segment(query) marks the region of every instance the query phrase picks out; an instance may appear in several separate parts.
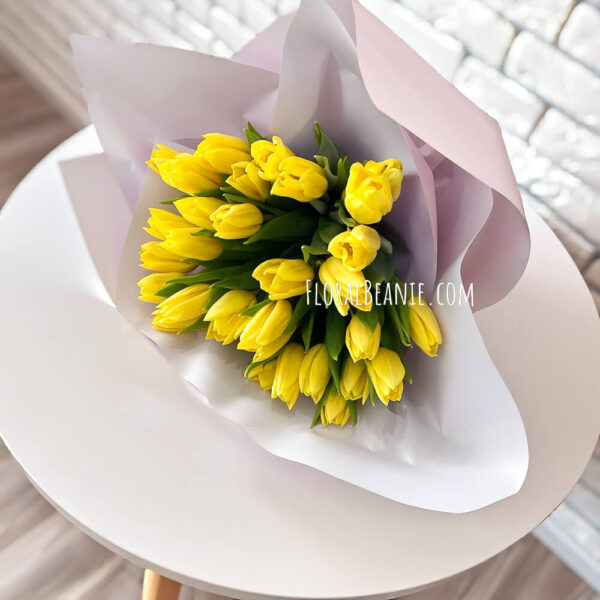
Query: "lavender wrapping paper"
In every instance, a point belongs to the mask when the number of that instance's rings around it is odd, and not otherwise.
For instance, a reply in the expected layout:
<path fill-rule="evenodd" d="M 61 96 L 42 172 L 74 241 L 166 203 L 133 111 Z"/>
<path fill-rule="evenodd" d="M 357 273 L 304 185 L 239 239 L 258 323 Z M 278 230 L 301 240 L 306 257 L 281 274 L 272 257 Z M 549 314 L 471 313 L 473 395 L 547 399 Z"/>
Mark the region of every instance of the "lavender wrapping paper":
<path fill-rule="evenodd" d="M 520 199 L 496 123 L 469 102 L 358 3 L 305 0 L 296 14 L 280 20 L 250 43 L 234 61 L 145 44 L 127 45 L 91 38 L 74 39 L 75 61 L 106 157 L 89 158 L 64 164 L 64 176 L 83 232 L 99 272 L 118 310 L 158 347 L 167 360 L 198 391 L 201 399 L 235 422 L 262 447 L 276 455 L 308 465 L 393 500 L 428 509 L 459 513 L 477 509 L 517 492 L 527 472 L 528 454 L 525 432 L 516 406 L 486 350 L 469 306 L 434 306 L 445 337 L 438 359 L 426 360 L 416 351 L 407 356 L 416 384 L 406 387 L 402 404 L 361 411 L 358 428 L 308 430 L 313 408 L 311 401 L 298 402 L 293 412 L 241 376 L 249 355 L 202 340 L 201 335 L 174 336 L 150 329 L 150 307 L 138 301 L 136 281 L 146 273 L 138 267 L 138 248 L 147 238 L 141 229 L 148 207 L 176 194 L 144 165 L 155 140 L 192 146 L 204 132 L 217 131 L 238 135 L 246 118 L 260 130 L 281 135 L 298 153 L 312 153 L 312 122 L 317 119 L 351 160 L 398 158 L 404 162 L 405 176 L 402 194 L 384 225 L 396 242 L 400 276 L 423 283 L 430 296 L 438 282 L 474 284 L 476 308 L 495 303 L 510 291 L 522 273 L 528 257 L 529 239 Z M 90 171 L 116 177 L 124 196 L 105 200 L 102 180 L 91 181 Z M 114 222 L 113 232 L 104 241 L 98 234 L 98 222 L 104 231 Z M 102 169 L 84 169 L 93 160 L 103 161 Z"/>

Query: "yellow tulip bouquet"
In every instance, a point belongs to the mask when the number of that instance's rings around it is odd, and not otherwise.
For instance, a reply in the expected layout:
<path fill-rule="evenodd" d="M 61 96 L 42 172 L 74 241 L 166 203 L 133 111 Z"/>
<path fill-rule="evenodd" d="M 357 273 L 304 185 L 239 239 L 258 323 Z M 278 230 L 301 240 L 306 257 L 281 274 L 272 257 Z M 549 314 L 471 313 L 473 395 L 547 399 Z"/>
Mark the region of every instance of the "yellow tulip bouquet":
<path fill-rule="evenodd" d="M 154 239 L 141 245 L 141 267 L 153 272 L 139 280 L 140 300 L 156 304 L 151 325 L 158 330 L 180 334 L 205 330 L 206 337 L 254 354 L 244 374 L 292 409 L 301 393 L 317 404 L 311 426 L 357 424 L 357 404 L 401 401 L 404 381 L 412 382 L 403 354 L 413 343 L 429 356 L 435 356 L 442 339 L 439 325 L 425 298 L 397 278 L 392 244 L 383 236 L 381 222 L 400 196 L 403 173 L 399 159 L 350 163 L 316 122 L 314 128 L 317 150 L 314 161 L 296 155 L 278 136 L 266 140 L 249 122 L 245 131 L 246 139 L 218 133 L 207 133 L 193 154 L 158 144 L 147 162 L 165 183 L 184 194 L 162 202 L 174 209 L 152 207 L 145 231 Z"/>

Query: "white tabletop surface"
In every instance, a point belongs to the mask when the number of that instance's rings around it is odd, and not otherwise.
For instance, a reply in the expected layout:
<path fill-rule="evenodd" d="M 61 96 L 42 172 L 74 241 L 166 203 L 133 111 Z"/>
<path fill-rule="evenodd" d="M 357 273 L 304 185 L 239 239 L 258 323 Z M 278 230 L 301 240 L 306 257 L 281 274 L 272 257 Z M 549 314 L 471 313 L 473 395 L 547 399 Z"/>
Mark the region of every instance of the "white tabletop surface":
<path fill-rule="evenodd" d="M 92 129 L 78 133 L 41 162 L 15 191 L 0 216 L 0 434 L 38 488 L 58 508 L 93 537 L 133 561 L 201 589 L 241 598 L 390 598 L 460 572 L 492 556 L 530 531 L 560 503 L 585 468 L 600 430 L 600 395 L 596 362 L 600 352 L 600 323 L 582 278 L 561 245 L 538 217 L 529 214 L 533 241 L 532 259 L 521 282 L 505 300 L 477 315 L 484 340 L 521 411 L 530 444 L 530 470 L 520 493 L 479 511 L 461 515 L 432 512 L 395 503 L 310 469 L 272 456 L 253 444 L 233 425 L 197 401 L 157 352 L 114 311 L 99 281 L 82 283 L 91 264 L 60 176 L 58 160 L 99 151 Z M 98 356 L 111 357 L 110 368 L 98 370 Z"/>

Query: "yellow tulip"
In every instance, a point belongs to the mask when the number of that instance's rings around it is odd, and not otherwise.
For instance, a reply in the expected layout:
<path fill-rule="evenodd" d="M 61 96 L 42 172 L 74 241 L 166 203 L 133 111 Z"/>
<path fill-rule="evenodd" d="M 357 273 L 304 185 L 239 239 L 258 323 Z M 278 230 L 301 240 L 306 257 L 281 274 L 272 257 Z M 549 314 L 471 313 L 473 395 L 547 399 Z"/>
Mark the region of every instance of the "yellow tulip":
<path fill-rule="evenodd" d="M 267 344 L 259 346 L 253 356 L 252 362 L 261 362 L 270 358 L 288 343 L 294 332 L 282 335 L 273 341 Z"/>
<path fill-rule="evenodd" d="M 194 264 L 184 261 L 181 256 L 175 254 L 162 247 L 162 242 L 152 241 L 141 245 L 140 250 L 141 267 L 150 270 L 162 272 L 169 272 L 186 273 L 196 267 Z"/>
<path fill-rule="evenodd" d="M 261 140 L 254 142 L 251 146 L 251 155 L 259 169 L 258 173 L 261 178 L 270 182 L 275 181 L 280 173 L 280 164 L 282 160 L 288 157 L 293 157 L 294 153 L 282 142 L 281 138 L 274 136 L 272 142 L 265 140 Z"/>
<path fill-rule="evenodd" d="M 299 379 L 300 391 L 307 396 L 311 397 L 316 404 L 321 398 L 329 381 L 331 375 L 327 350 L 325 344 L 317 344 L 309 349 L 305 355 L 300 368 Z"/>
<path fill-rule="evenodd" d="M 400 401 L 403 390 L 403 379 L 405 374 L 405 370 L 401 360 L 397 353 L 387 348 L 381 347 L 372 361 L 367 362 L 368 373 L 379 399 L 386 405 L 391 401 Z"/>
<path fill-rule="evenodd" d="M 329 257 L 321 266 L 319 272 L 319 277 L 324 286 L 324 295 L 328 302 L 331 296 L 340 314 L 347 315 L 350 303 L 359 310 L 367 312 L 371 310 L 372 306 L 372 297 L 368 297 L 366 293 L 366 283 L 365 278 L 362 272 L 351 271 L 345 267 L 340 259 L 335 257 Z"/>
<path fill-rule="evenodd" d="M 164 182 L 186 194 L 191 195 L 220 187 L 222 182 L 221 176 L 210 169 L 199 159 L 194 155 L 187 153 L 181 153 L 172 158 L 157 163 L 158 171 Z"/>
<path fill-rule="evenodd" d="M 292 198 L 300 202 L 308 202 L 320 198 L 326 193 L 328 186 L 328 182 L 324 170 L 316 163 L 303 158 L 293 156 L 286 158 L 280 162 L 279 166 L 280 172 L 271 189 L 271 194 Z"/>
<path fill-rule="evenodd" d="M 224 344 L 229 344 L 238 338 L 249 321 L 250 316 L 242 316 L 239 314 L 256 303 L 255 293 L 244 290 L 230 290 L 215 302 L 205 315 L 204 320 L 210 323 L 206 337 L 208 339 L 214 339 Z"/>
<path fill-rule="evenodd" d="M 169 231 L 172 229 L 193 227 L 193 224 L 188 221 L 184 218 L 167 210 L 154 208 L 149 209 L 151 215 L 148 220 L 149 227 L 142 228 L 148 233 L 154 237 L 161 240 L 165 240 Z"/>
<path fill-rule="evenodd" d="M 320 417 L 323 428 L 331 424 L 342 427 L 346 424 L 350 417 L 350 411 L 346 401 L 343 396 L 332 390 L 327 397 L 320 411 Z"/>
<path fill-rule="evenodd" d="M 352 360 L 347 360 L 344 366 L 340 383 L 342 394 L 345 399 L 350 400 L 361 400 L 364 405 L 369 395 L 369 387 L 367 375 L 367 369 L 364 361 L 353 362 Z"/>
<path fill-rule="evenodd" d="M 350 355 L 354 362 L 367 359 L 370 360 L 374 358 L 378 350 L 380 344 L 381 328 L 379 322 L 372 332 L 360 319 L 357 315 L 354 315 L 346 329 L 345 342 Z"/>
<path fill-rule="evenodd" d="M 432 357 L 437 355 L 438 346 L 442 343 L 442 337 L 440 327 L 434 314 L 424 298 L 420 297 L 411 300 L 408 304 L 408 313 L 410 328 L 410 335 L 414 342 L 421 348 L 423 352 Z"/>
<path fill-rule="evenodd" d="M 294 406 L 300 392 L 299 383 L 299 375 L 300 367 L 304 357 L 304 350 L 299 344 L 293 343 L 286 346 L 276 360 L 275 374 L 272 386 L 271 398 L 279 397 L 290 409 Z"/>
<path fill-rule="evenodd" d="M 217 237 L 224 239 L 237 239 L 248 238 L 257 232 L 260 228 L 263 221 L 263 216 L 260 210 L 252 204 L 248 203 L 240 204 L 227 204 L 220 207 L 209 216 Z"/>
<path fill-rule="evenodd" d="M 378 232 L 373 228 L 363 225 L 357 225 L 353 229 L 340 233 L 331 240 L 328 246 L 329 252 L 335 257 L 340 259 L 346 268 L 352 271 L 360 271 L 369 265 L 375 258 L 380 247 L 381 242 Z"/>
<path fill-rule="evenodd" d="M 286 300 L 279 300 L 274 302 L 270 302 L 261 308 L 252 316 L 241 334 L 238 349 L 250 351 L 257 351 L 259 347 L 268 345 L 275 341 L 282 336 L 291 319 L 292 313 L 292 305 Z"/>
<path fill-rule="evenodd" d="M 252 381 L 257 381 L 263 390 L 270 391 L 272 387 L 275 375 L 276 365 L 276 359 L 269 362 L 258 366 L 257 366 L 251 370 L 247 378 Z"/>
<path fill-rule="evenodd" d="M 158 272 L 147 275 L 137 282 L 140 289 L 140 294 L 139 299 L 146 302 L 159 303 L 166 299 L 165 297 L 156 295 L 156 292 L 165 286 L 166 282 L 170 280 L 181 276 L 181 274 L 177 272 L 166 272 L 164 273 Z"/>
<path fill-rule="evenodd" d="M 200 159 L 209 167 L 217 173 L 228 174 L 232 174 L 232 165 L 241 161 L 248 161 L 251 159 L 249 146 L 246 141 L 234 136 L 217 133 L 204 134 L 204 139 L 198 146 L 194 156 Z"/>
<path fill-rule="evenodd" d="M 212 260 L 220 256 L 223 250 L 222 244 L 216 239 L 202 235 L 192 235 L 199 230 L 195 228 L 183 228 L 179 229 L 172 229 L 167 236 L 166 240 L 161 242 L 161 246 L 165 249 L 181 257 L 205 261 Z"/>
<path fill-rule="evenodd" d="M 166 160 L 176 157 L 179 151 L 170 148 L 164 145 L 160 144 L 156 144 L 154 149 L 152 151 L 150 159 L 146 162 L 155 172 L 159 173 L 159 165 Z"/>
<path fill-rule="evenodd" d="M 169 332 L 179 332 L 197 322 L 206 313 L 206 306 L 210 293 L 210 286 L 206 284 L 195 284 L 185 288 L 165 299 L 157 306 L 156 310 L 152 313 L 154 317 L 152 322 L 153 328 Z"/>
<path fill-rule="evenodd" d="M 255 162 L 244 161 L 232 164 L 232 173 L 226 181 L 226 183 L 240 192 L 248 198 L 258 201 L 262 201 L 269 197 L 270 187 L 269 183 L 259 176 L 259 168 Z"/>
<path fill-rule="evenodd" d="M 393 203 L 398 197 L 400 193 L 402 177 L 402 162 L 393 159 L 380 162 L 369 161 L 365 164 L 355 163 L 351 166 L 349 177 L 346 187 L 344 200 L 346 208 L 352 217 L 360 223 L 369 224 L 379 222 L 383 216 L 391 211 Z"/>
<path fill-rule="evenodd" d="M 265 261 L 256 267 L 252 274 L 255 279 L 259 281 L 261 289 L 268 293 L 271 300 L 278 300 L 300 295 L 306 292 L 307 288 L 311 283 L 314 277 L 314 272 L 311 266 L 299 259 L 288 259 L 276 258 Z"/>
<path fill-rule="evenodd" d="M 209 216 L 220 207 L 226 204 L 224 201 L 213 197 L 200 197 L 190 196 L 192 197 L 183 198 L 174 202 L 175 207 L 182 216 L 192 224 L 204 229 L 213 230 L 213 226 Z"/>

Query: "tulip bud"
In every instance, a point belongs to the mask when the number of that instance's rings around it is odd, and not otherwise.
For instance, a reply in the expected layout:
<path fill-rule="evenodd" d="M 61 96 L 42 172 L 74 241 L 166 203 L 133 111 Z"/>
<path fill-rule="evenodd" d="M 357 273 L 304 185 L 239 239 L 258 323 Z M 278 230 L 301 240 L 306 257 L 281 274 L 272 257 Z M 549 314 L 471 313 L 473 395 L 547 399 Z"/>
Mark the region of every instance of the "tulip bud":
<path fill-rule="evenodd" d="M 243 161 L 232 165 L 232 173 L 226 181 L 226 183 L 240 192 L 248 198 L 258 201 L 262 201 L 269 197 L 271 187 L 268 182 L 263 179 L 259 176 L 259 169 L 255 162 Z"/>
<path fill-rule="evenodd" d="M 299 379 L 300 391 L 307 396 L 311 397 L 316 404 L 321 398 L 329 381 L 331 374 L 327 349 L 324 344 L 317 344 L 309 349 L 305 355 L 300 368 Z"/>
<path fill-rule="evenodd" d="M 211 197 L 200 197 L 190 196 L 192 197 L 183 198 L 174 202 L 175 207 L 182 216 L 193 225 L 204 229 L 213 230 L 213 226 L 209 216 L 220 207 L 227 203 L 217 198 Z"/>
<path fill-rule="evenodd" d="M 344 200 L 346 208 L 352 217 L 360 223 L 369 224 L 379 222 L 383 216 L 391 211 L 393 203 L 398 197 L 400 193 L 402 177 L 402 162 L 391 159 L 381 162 L 369 161 L 365 164 L 355 163 L 351 166 L 349 177 L 346 187 Z"/>
<path fill-rule="evenodd" d="M 214 339 L 226 345 L 232 342 L 238 338 L 249 321 L 251 317 L 247 316 L 241 316 L 239 314 L 256 303 L 255 293 L 244 290 L 230 290 L 215 302 L 205 315 L 204 320 L 210 323 L 206 336 L 207 339 Z"/>
<path fill-rule="evenodd" d="M 208 261 L 217 258 L 222 253 L 223 248 L 220 242 L 214 238 L 202 235 L 192 235 L 198 231 L 194 228 L 182 228 L 180 229 L 173 229 L 169 232 L 165 241 L 161 242 L 161 246 L 165 249 L 179 256 L 204 261 Z"/>
<path fill-rule="evenodd" d="M 248 238 L 258 231 L 263 221 L 263 216 L 260 210 L 252 204 L 248 203 L 240 204 L 227 204 L 220 207 L 210 215 L 210 219 L 216 232 L 216 236 L 223 239 L 237 239 Z"/>
<path fill-rule="evenodd" d="M 186 273 L 194 268 L 194 264 L 184 261 L 181 256 L 174 254 L 163 247 L 161 242 L 152 241 L 141 245 L 140 250 L 141 267 L 152 271 Z"/>
<path fill-rule="evenodd" d="M 181 228 L 188 228 L 194 226 L 184 218 L 176 214 L 166 210 L 154 208 L 149 209 L 151 215 L 148 221 L 149 227 L 142 228 L 148 233 L 154 237 L 161 240 L 165 240 L 169 231 L 172 229 Z"/>
<path fill-rule="evenodd" d="M 381 346 L 373 360 L 367 362 L 368 373 L 379 399 L 387 406 L 389 401 L 400 401 L 403 390 L 403 381 L 405 370 L 400 357 L 393 351 Z"/>
<path fill-rule="evenodd" d="M 333 257 L 329 257 L 321 266 L 319 272 L 319 278 L 325 287 L 324 292 L 325 297 L 329 302 L 329 297 L 333 295 L 333 300 L 340 314 L 347 315 L 350 303 L 358 309 L 366 312 L 370 311 L 372 307 L 372 297 L 366 295 L 366 281 L 362 272 L 351 271 L 345 267 L 340 259 Z"/>
<path fill-rule="evenodd" d="M 420 347 L 423 352 L 432 357 L 437 355 L 438 346 L 442 343 L 442 337 L 439 325 L 435 316 L 429 305 L 421 296 L 416 299 L 412 299 L 408 304 L 408 313 L 410 328 L 410 335 L 414 342 Z"/>
<path fill-rule="evenodd" d="M 151 302 L 157 304 L 165 300 L 165 297 L 156 295 L 156 292 L 165 286 L 166 282 L 172 279 L 180 277 L 181 274 L 176 272 L 169 272 L 163 273 L 159 272 L 150 274 L 138 281 L 138 285 L 140 289 L 140 294 L 139 299 L 146 302 Z"/>
<path fill-rule="evenodd" d="M 150 159 L 146 163 L 157 173 L 159 173 L 159 165 L 166 160 L 174 158 L 179 154 L 179 151 L 170 148 L 164 145 L 160 144 L 156 144 L 154 149 L 152 151 Z"/>
<path fill-rule="evenodd" d="M 347 360 L 344 366 L 340 383 L 343 397 L 348 400 L 361 400 L 364 405 L 369 395 L 369 387 L 367 375 L 367 369 L 364 361 L 355 362 L 351 360 Z"/>
<path fill-rule="evenodd" d="M 287 405 L 290 410 L 294 405 L 300 392 L 299 385 L 299 372 L 304 356 L 304 350 L 299 344 L 293 343 L 287 345 L 279 356 L 277 357 L 274 377 L 271 394 L 272 398 L 278 397 Z"/>
<path fill-rule="evenodd" d="M 158 171 L 164 182 L 186 194 L 191 195 L 220 187 L 222 182 L 221 176 L 210 169 L 199 159 L 193 155 L 188 153 L 180 153 L 173 158 L 158 162 L 157 165 Z"/>
<path fill-rule="evenodd" d="M 218 173 L 225 174 L 231 174 L 233 164 L 242 161 L 248 161 L 251 159 L 249 146 L 247 142 L 237 137 L 218 133 L 204 134 L 204 139 L 198 146 L 194 156 L 200 159 L 211 169 Z"/>
<path fill-rule="evenodd" d="M 279 166 L 280 172 L 271 189 L 271 194 L 292 198 L 300 202 L 308 202 L 322 197 L 326 192 L 328 188 L 328 182 L 324 170 L 316 163 L 303 158 L 293 156 L 286 158 L 280 162 Z"/>
<path fill-rule="evenodd" d="M 370 227 L 363 225 L 357 225 L 353 229 L 340 233 L 331 240 L 328 246 L 329 252 L 335 257 L 340 259 L 346 268 L 352 271 L 360 271 L 369 265 L 375 258 L 380 247 L 380 237 L 376 230 Z"/>
<path fill-rule="evenodd" d="M 325 427 L 330 424 L 337 425 L 342 427 L 346 424 L 350 417 L 350 411 L 346 401 L 343 396 L 332 390 L 327 397 L 321 409 L 320 416 L 322 426 Z"/>
<path fill-rule="evenodd" d="M 253 277 L 259 281 L 261 289 L 268 293 L 271 300 L 275 300 L 287 298 L 303 294 L 314 277 L 314 272 L 311 266 L 300 259 L 288 259 L 276 258 L 265 261 L 256 267 L 252 274 Z"/>
<path fill-rule="evenodd" d="M 252 362 L 261 362 L 273 356 L 287 344 L 294 332 L 284 334 L 267 344 L 259 346 L 253 356 Z"/>
<path fill-rule="evenodd" d="M 152 313 L 154 317 L 152 322 L 153 328 L 169 332 L 179 332 L 197 322 L 206 313 L 206 306 L 210 293 L 210 286 L 206 284 L 195 284 L 185 288 L 165 299 L 157 306 L 156 310 Z"/>
<path fill-rule="evenodd" d="M 377 353 L 380 344 L 381 328 L 379 322 L 372 332 L 360 319 L 357 315 L 354 315 L 346 329 L 345 343 L 353 362 L 364 360 L 372 360 Z"/>
<path fill-rule="evenodd" d="M 280 164 L 282 160 L 288 157 L 293 157 L 294 153 L 282 142 L 281 138 L 274 136 L 272 142 L 265 140 L 258 140 L 251 145 L 251 155 L 259 169 L 258 173 L 261 178 L 270 182 L 275 181 L 280 173 Z"/>
<path fill-rule="evenodd" d="M 258 366 L 257 366 L 250 371 L 247 378 L 252 381 L 257 381 L 263 390 L 267 391 L 271 391 L 275 375 L 276 365 L 276 359 L 269 362 Z"/>
<path fill-rule="evenodd" d="M 292 313 L 292 305 L 286 300 L 279 300 L 274 302 L 270 302 L 261 308 L 252 316 L 241 334 L 238 349 L 250 351 L 255 351 L 261 346 L 265 346 L 273 342 L 282 336 L 291 319 Z"/>

